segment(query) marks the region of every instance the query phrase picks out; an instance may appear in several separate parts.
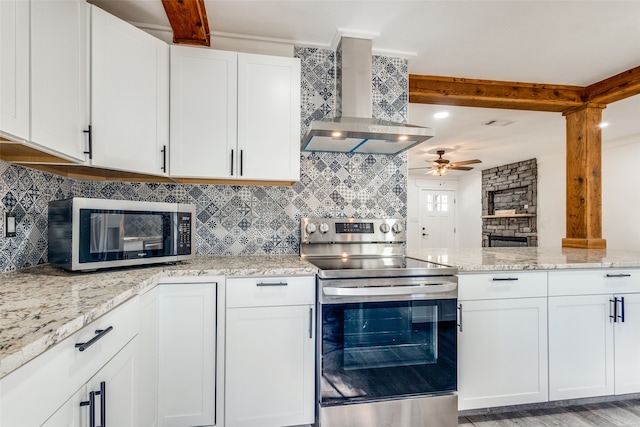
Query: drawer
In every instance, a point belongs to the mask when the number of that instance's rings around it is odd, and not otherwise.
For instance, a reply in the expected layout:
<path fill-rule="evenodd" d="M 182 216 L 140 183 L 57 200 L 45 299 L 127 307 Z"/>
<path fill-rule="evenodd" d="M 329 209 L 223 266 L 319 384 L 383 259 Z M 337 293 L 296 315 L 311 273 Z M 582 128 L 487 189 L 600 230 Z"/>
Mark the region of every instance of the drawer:
<path fill-rule="evenodd" d="M 458 295 L 458 300 L 486 300 L 516 298 L 543 297 L 547 296 L 547 272 L 491 272 L 493 273 L 461 274 L 457 277 L 459 286 Z"/>
<path fill-rule="evenodd" d="M 228 278 L 226 282 L 226 307 L 248 307 L 271 306 L 315 304 L 315 276 L 294 276 L 290 277 Z"/>
<path fill-rule="evenodd" d="M 138 333 L 139 317 L 139 298 L 135 297 L 99 318 L 10 374 L 0 380 L 0 426 L 31 426 L 40 425 L 66 401 Z M 82 352 L 76 347 L 76 343 L 86 343 L 96 336 L 95 330 L 105 330 L 109 327 L 114 328 Z M 30 402 L 27 407 L 24 402 Z"/>
<path fill-rule="evenodd" d="M 576 295 L 610 294 L 619 293 L 635 293 L 640 292 L 640 269 L 597 269 L 593 270 L 571 270 L 555 271 L 549 272 L 549 296 Z"/>

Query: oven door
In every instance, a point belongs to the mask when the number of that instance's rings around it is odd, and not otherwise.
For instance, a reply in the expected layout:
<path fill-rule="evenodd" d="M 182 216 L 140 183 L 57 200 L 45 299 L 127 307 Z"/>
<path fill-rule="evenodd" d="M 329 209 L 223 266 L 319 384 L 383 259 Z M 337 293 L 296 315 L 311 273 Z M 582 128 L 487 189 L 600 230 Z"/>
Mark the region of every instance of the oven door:
<path fill-rule="evenodd" d="M 454 297 L 439 299 L 421 299 L 409 298 L 341 303 L 334 300 L 330 303 L 322 304 L 322 330 L 320 362 L 321 370 L 319 389 L 320 406 L 329 406 L 455 392 L 457 388 L 457 370 L 456 366 L 457 350 L 457 301 Z"/>

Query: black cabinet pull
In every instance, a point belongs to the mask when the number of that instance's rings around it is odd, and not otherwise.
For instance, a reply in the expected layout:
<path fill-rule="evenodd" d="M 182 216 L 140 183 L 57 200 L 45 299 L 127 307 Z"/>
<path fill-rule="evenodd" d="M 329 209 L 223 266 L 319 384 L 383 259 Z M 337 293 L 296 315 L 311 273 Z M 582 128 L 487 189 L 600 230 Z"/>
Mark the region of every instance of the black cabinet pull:
<path fill-rule="evenodd" d="M 100 395 L 101 406 L 100 411 L 100 419 L 101 423 L 100 427 L 106 427 L 106 384 L 103 380 L 100 384 L 100 391 L 95 393 Z"/>
<path fill-rule="evenodd" d="M 625 321 L 625 312 L 624 297 L 620 297 L 620 299 L 618 300 L 620 303 L 620 316 L 618 316 L 618 317 L 623 324 Z"/>
<path fill-rule="evenodd" d="M 91 391 L 89 394 L 89 400 L 87 401 L 80 402 L 81 407 L 85 406 L 89 406 L 89 427 L 96 427 L 95 418 L 95 392 Z"/>
<path fill-rule="evenodd" d="M 614 299 L 610 299 L 610 313 L 612 312 L 609 317 L 614 320 L 613 321 L 615 324 L 617 321 L 617 305 L 618 301 L 617 297 L 614 297 Z"/>
<path fill-rule="evenodd" d="M 166 163 L 166 145 L 163 145 L 163 147 L 161 150 L 161 152 L 163 156 L 163 165 L 161 169 L 165 174 L 167 172 Z"/>
<path fill-rule="evenodd" d="M 231 153 L 231 169 L 230 167 L 231 172 L 230 175 L 233 176 L 234 174 L 234 151 L 232 148 Z"/>
<path fill-rule="evenodd" d="M 520 280 L 516 277 L 505 277 L 507 278 L 499 277 L 495 277 L 491 279 L 494 281 L 515 281 Z"/>
<path fill-rule="evenodd" d="M 463 318 L 462 311 L 462 304 L 459 304 L 458 306 L 459 318 L 459 322 L 457 326 L 459 327 L 459 332 L 461 332 L 463 331 L 463 327 L 462 318 Z"/>
<path fill-rule="evenodd" d="M 90 125 L 88 125 L 88 129 L 87 130 L 83 130 L 83 132 L 88 134 L 88 151 L 84 151 L 84 154 L 88 154 L 89 155 L 89 159 L 92 159 L 92 126 Z"/>
<path fill-rule="evenodd" d="M 289 285 L 285 282 L 267 283 L 262 282 L 258 282 L 256 285 L 256 286 L 263 287 L 272 287 L 287 286 Z"/>
<path fill-rule="evenodd" d="M 243 174 L 243 150 L 240 150 L 240 175 L 242 178 Z"/>
<path fill-rule="evenodd" d="M 312 331 L 313 325 L 313 308 L 309 308 L 309 338 L 312 339 L 313 337 L 313 329 Z"/>
<path fill-rule="evenodd" d="M 94 344 L 112 330 L 113 330 L 113 326 L 109 326 L 109 327 L 103 330 L 96 330 L 95 332 L 96 334 L 92 339 L 85 343 L 76 343 L 75 346 L 81 352 L 85 350 Z"/>
<path fill-rule="evenodd" d="M 609 278 L 618 278 L 627 277 L 631 277 L 631 274 L 606 274 L 606 277 Z"/>

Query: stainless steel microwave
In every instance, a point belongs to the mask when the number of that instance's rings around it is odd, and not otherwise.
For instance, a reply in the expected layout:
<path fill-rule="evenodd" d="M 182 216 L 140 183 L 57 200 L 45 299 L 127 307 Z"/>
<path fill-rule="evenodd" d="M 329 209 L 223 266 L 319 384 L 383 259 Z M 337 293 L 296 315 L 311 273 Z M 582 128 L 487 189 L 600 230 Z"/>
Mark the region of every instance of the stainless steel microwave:
<path fill-rule="evenodd" d="M 156 263 L 173 262 L 189 259 L 195 257 L 195 205 L 187 204 L 98 199 L 87 198 L 74 198 L 49 202 L 48 209 L 49 263 L 66 269 L 75 271 Z"/>

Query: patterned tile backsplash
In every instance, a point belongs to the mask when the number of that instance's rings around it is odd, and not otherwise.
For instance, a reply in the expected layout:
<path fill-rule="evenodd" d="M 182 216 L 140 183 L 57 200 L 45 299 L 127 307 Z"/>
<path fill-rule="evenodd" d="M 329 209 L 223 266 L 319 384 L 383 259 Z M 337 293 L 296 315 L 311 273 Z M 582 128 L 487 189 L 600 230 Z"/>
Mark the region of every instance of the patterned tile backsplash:
<path fill-rule="evenodd" d="M 321 217 L 383 217 L 406 218 L 407 180 L 407 153 L 395 156 L 335 153 L 301 153 L 301 181 L 290 187 L 173 184 L 84 181 L 60 177 L 0 161 L 0 211 L 16 211 L 18 228 L 16 238 L 0 238 L 0 271 L 13 270 L 47 262 L 47 203 L 51 200 L 76 197 L 179 202 L 196 204 L 197 217 L 197 255 L 282 254 L 297 254 L 299 250 L 299 219 L 304 216 Z M 302 133 L 311 121 L 336 114 L 335 51 L 323 49 L 298 47 L 294 53 L 302 61 L 301 104 Z M 400 122 L 406 121 L 408 76 L 407 62 L 403 59 L 373 56 L 373 117 Z"/>

